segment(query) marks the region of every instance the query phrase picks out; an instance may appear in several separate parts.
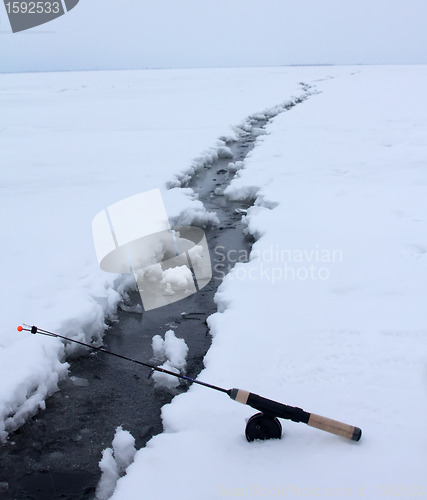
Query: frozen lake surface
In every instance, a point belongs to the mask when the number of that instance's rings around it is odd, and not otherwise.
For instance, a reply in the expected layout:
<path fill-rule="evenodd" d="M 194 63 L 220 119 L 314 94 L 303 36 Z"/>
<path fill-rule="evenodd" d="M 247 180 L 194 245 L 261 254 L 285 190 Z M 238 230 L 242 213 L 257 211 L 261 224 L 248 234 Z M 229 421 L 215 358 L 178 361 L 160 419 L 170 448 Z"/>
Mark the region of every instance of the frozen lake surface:
<path fill-rule="evenodd" d="M 256 146 L 242 166 L 234 164 L 235 175 L 222 197 L 241 204 L 253 199 L 254 206 L 239 215 L 254 242 L 249 262 L 238 262 L 214 294 L 217 311 L 206 320 L 213 341 L 204 359 L 200 379 L 222 387 L 237 387 L 363 428 L 363 438 L 354 444 L 300 424 L 283 422 L 283 440 L 248 444 L 244 436 L 245 420 L 254 412 L 219 393 L 193 386 L 161 409 L 163 430 L 138 451 L 124 478 L 119 480 L 113 499 L 140 499 L 141 487 L 149 499 L 212 499 L 250 490 L 296 492 L 311 487 L 325 495 L 336 492 L 376 494 L 383 485 L 397 495 L 405 487 L 415 496 L 425 492 L 425 440 L 419 430 L 419 415 L 427 412 L 427 362 L 426 301 L 427 251 L 426 96 L 418 90 L 426 85 L 426 66 L 352 67 L 277 68 L 15 75 L 0 75 L 2 173 L 0 207 L 2 211 L 5 262 L 0 300 L 4 309 L 0 340 L 0 433 L 5 442 L 3 449 L 10 450 L 13 430 L 25 433 L 29 416 L 41 421 L 42 409 L 65 396 L 55 392 L 59 383 L 67 384 L 77 400 L 97 381 L 88 377 L 68 378 L 62 342 L 15 332 L 22 321 L 83 340 L 103 337 L 105 321 L 111 322 L 129 281 L 125 277 L 101 272 L 95 259 L 90 224 L 93 217 L 114 202 L 159 187 L 172 223 L 203 225 L 214 221 L 187 182 L 195 172 L 214 159 L 224 141 L 249 127 L 247 117 L 290 101 L 310 90 L 314 95 L 288 112 L 279 114 L 266 126 L 266 135 L 255 130 Z M 189 370 L 202 367 L 196 345 L 189 340 Z M 102 442 L 109 448 L 116 423 L 114 416 Z M 125 350 L 118 337 L 108 337 L 107 346 Z M 75 429 L 102 428 L 106 416 L 99 414 L 100 426 L 76 425 Z M 176 325 L 177 337 L 184 324 L 201 321 L 188 319 Z M 166 314 L 158 333 L 170 328 Z M 139 383 L 133 367 L 124 370 Z M 142 347 L 133 357 L 145 356 Z M 141 318 L 130 315 L 136 325 Z"/>

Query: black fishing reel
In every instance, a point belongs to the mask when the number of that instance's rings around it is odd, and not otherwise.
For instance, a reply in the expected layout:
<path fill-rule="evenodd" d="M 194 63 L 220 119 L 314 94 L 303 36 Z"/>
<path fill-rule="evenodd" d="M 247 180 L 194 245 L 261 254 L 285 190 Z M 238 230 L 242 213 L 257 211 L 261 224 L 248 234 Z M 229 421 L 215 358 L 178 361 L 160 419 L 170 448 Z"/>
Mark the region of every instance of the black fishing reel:
<path fill-rule="evenodd" d="M 248 420 L 245 431 L 246 438 L 250 442 L 257 440 L 280 439 L 282 435 L 282 427 L 280 422 L 277 417 L 263 413 L 257 413 Z"/>

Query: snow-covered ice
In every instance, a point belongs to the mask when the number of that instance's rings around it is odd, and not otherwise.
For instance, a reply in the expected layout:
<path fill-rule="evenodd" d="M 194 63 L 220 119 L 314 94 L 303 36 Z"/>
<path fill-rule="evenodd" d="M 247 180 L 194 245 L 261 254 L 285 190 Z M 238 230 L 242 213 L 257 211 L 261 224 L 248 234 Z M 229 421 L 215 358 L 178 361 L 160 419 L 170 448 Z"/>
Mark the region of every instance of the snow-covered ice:
<path fill-rule="evenodd" d="M 384 494 L 421 496 L 425 494 L 425 451 L 427 442 L 422 419 L 427 412 L 427 228 L 427 97 L 419 90 L 427 80 L 426 66 L 348 68 L 335 78 L 315 82 L 320 93 L 274 119 L 241 170 L 224 194 L 233 199 L 252 197 L 256 202 L 245 217 L 248 232 L 256 237 L 249 263 L 237 263 L 232 273 L 227 276 L 215 296 L 219 311 L 207 320 L 214 338 L 199 379 L 225 388 L 238 387 L 305 410 L 361 427 L 364 435 L 358 444 L 303 425 L 283 420 L 284 438 L 276 441 L 247 443 L 244 434 L 245 420 L 256 411 L 227 399 L 226 395 L 195 385 L 162 409 L 165 432 L 155 437 L 139 452 L 113 495 L 114 500 L 139 498 L 141 485 L 148 498 L 181 500 L 241 496 L 322 496 L 375 498 Z"/>
<path fill-rule="evenodd" d="M 219 311 L 208 319 L 213 339 L 200 379 L 226 388 L 237 387 L 363 428 L 362 441 L 355 444 L 300 424 L 282 421 L 285 437 L 279 441 L 247 443 L 244 436 L 245 421 L 254 411 L 204 387 L 194 386 L 162 409 L 165 432 L 150 441 L 117 484 L 114 500 L 141 498 L 141 487 L 147 499 L 210 499 L 253 491 L 304 496 L 309 488 L 323 496 L 364 496 L 372 498 L 384 488 L 421 497 L 425 483 L 425 436 L 422 419 L 427 411 L 427 316 L 425 312 L 427 263 L 427 144 L 426 96 L 421 90 L 427 79 L 426 66 L 279 68 L 14 75 L 0 75 L 2 174 L 3 253 L 2 326 L 0 333 L 0 432 L 3 437 L 41 407 L 67 371 L 63 346 L 58 340 L 15 333 L 22 320 L 81 339 L 101 337 L 106 316 L 113 316 L 130 279 L 98 270 L 91 234 L 91 218 L 102 209 L 134 194 L 159 187 L 172 224 L 207 224 L 215 220 L 185 185 L 192 173 L 224 153 L 226 135 L 251 133 L 253 112 L 273 116 L 303 92 L 298 82 L 310 83 L 320 92 L 272 121 L 224 194 L 233 199 L 255 199 L 255 205 L 244 215 L 248 232 L 256 238 L 250 262 L 237 264 L 215 295 Z M 104 471 L 116 478 L 113 452 L 104 452 Z"/>
<path fill-rule="evenodd" d="M 194 171 L 210 163 L 217 155 L 229 155 L 224 141 L 236 136 L 230 126 L 241 123 L 250 113 L 272 107 L 293 95 L 301 95 L 300 79 L 323 78 L 326 69 L 308 68 L 296 71 L 285 68 L 126 71 L 0 75 L 0 102 L 1 194 L 3 271 L 0 301 L 2 307 L 0 341 L 0 439 L 44 405 L 44 399 L 56 390 L 58 379 L 66 375 L 62 344 L 58 340 L 35 337 L 26 332 L 18 334 L 15 328 L 24 321 L 84 341 L 101 338 L 107 317 L 113 317 L 125 289 L 134 283 L 133 276 L 108 274 L 100 270 L 97 263 L 91 231 L 92 217 L 110 205 L 144 191 L 160 188 L 171 224 L 204 225 L 218 222 L 215 214 L 208 214 L 191 189 L 181 189 Z M 328 73 L 338 74 L 344 70 L 327 68 Z"/>

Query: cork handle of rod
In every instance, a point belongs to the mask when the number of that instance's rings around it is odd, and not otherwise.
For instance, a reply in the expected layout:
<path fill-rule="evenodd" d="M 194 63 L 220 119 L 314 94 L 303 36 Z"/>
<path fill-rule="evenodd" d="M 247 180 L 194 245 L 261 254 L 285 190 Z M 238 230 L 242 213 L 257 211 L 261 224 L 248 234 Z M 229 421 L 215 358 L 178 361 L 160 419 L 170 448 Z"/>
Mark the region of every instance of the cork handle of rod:
<path fill-rule="evenodd" d="M 359 441 L 361 437 L 362 432 L 360 428 L 356 427 L 337 421 L 324 417 L 311 413 L 307 425 L 354 441 Z"/>

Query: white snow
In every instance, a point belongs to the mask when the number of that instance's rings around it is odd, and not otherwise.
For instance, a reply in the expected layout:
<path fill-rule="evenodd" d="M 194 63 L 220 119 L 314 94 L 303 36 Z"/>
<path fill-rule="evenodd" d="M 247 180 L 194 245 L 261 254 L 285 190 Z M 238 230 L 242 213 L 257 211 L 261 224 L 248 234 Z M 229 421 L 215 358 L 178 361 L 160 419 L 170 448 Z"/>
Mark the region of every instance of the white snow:
<path fill-rule="evenodd" d="M 102 451 L 102 458 L 99 464 L 99 466 L 102 472 L 101 478 L 97 486 L 96 493 L 96 500 L 108 500 L 112 495 L 115 489 L 117 481 L 119 478 L 118 468 L 117 463 L 113 455 L 113 451 L 110 447 Z"/>
<path fill-rule="evenodd" d="M 258 127 L 253 127 L 251 131 L 252 135 L 256 137 L 258 136 L 265 135 L 266 135 L 267 132 L 263 129 Z"/>
<path fill-rule="evenodd" d="M 121 425 L 116 430 L 115 436 L 112 443 L 114 453 L 114 457 L 116 461 L 119 473 L 120 475 L 124 474 L 128 466 L 133 462 L 136 451 L 135 446 L 135 439 L 129 431 L 124 431 Z"/>
<path fill-rule="evenodd" d="M 225 146 L 220 146 L 222 147 L 218 147 L 218 157 L 221 158 L 232 158 L 233 156 L 233 154 L 230 148 Z"/>
<path fill-rule="evenodd" d="M 102 457 L 99 466 L 102 472 L 101 477 L 96 489 L 96 500 L 108 500 L 113 493 L 118 479 L 125 474 L 127 467 L 133 462 L 136 451 L 135 446 L 135 438 L 127 431 L 123 430 L 122 426 L 118 426 L 112 444 L 112 448 L 106 448 L 102 453 Z"/>
<path fill-rule="evenodd" d="M 133 276 L 108 274 L 98 268 L 91 231 L 92 218 L 108 206 L 139 193 L 160 188 L 171 224 L 205 225 L 219 222 L 215 214 L 208 214 L 190 189 L 180 189 L 196 169 L 206 165 L 219 155 L 229 155 L 224 141 L 235 136 L 231 126 L 239 123 L 251 113 L 268 108 L 303 92 L 298 81 L 349 71 L 330 68 L 241 68 L 229 69 L 128 71 L 0 75 L 0 120 L 2 244 L 3 260 L 1 297 L 2 319 L 0 339 L 0 440 L 43 406 L 44 399 L 57 389 L 57 378 L 67 376 L 62 343 L 52 338 L 44 339 L 25 332 L 17 334 L 16 327 L 23 321 L 85 341 L 102 337 L 106 317 L 113 317 L 125 289 L 134 284 Z"/>
<path fill-rule="evenodd" d="M 67 375 L 68 363 L 62 363 L 58 360 L 64 357 L 64 346 L 58 342 L 52 342 L 50 338 L 38 338 L 32 336 L 26 339 L 21 338 L 7 349 L 3 348 L 0 367 L 1 383 L 0 428 L 0 437 L 6 436 L 4 429 L 15 429 L 24 423 L 27 417 L 39 409 L 45 409 L 45 399 L 56 390 L 59 378 Z"/>
<path fill-rule="evenodd" d="M 230 162 L 227 167 L 227 169 L 231 172 L 235 172 L 243 168 L 244 168 L 245 165 L 243 161 L 238 161 L 234 162 Z"/>
<path fill-rule="evenodd" d="M 175 367 L 180 370 L 184 370 L 186 366 L 186 357 L 188 353 L 188 348 L 186 344 L 184 339 L 176 337 L 174 331 L 170 330 L 165 333 L 164 352 L 167 358 L 172 364 Z"/>
<path fill-rule="evenodd" d="M 156 387 L 162 387 L 166 388 L 171 389 L 178 387 L 180 383 L 178 378 L 168 374 L 160 372 L 154 371 L 152 377 Z M 168 360 L 158 367 L 169 371 L 175 373 L 180 374 L 180 370 L 172 365 L 172 363 Z"/>
<path fill-rule="evenodd" d="M 182 290 L 186 291 L 195 284 L 193 278 L 191 271 L 187 266 L 183 265 L 168 269 L 163 271 L 161 283 L 169 286 L 173 294 L 177 291 Z"/>
<path fill-rule="evenodd" d="M 159 361 L 165 361 L 160 367 L 178 374 L 185 374 L 186 360 L 188 352 L 188 347 L 184 339 L 176 337 L 173 330 L 168 330 L 165 334 L 164 340 L 160 335 L 155 335 L 152 340 L 153 358 Z M 179 378 L 160 372 L 154 371 L 152 377 L 157 387 L 162 387 L 173 388 L 179 386 Z"/>
<path fill-rule="evenodd" d="M 154 359 L 162 361 L 166 358 L 165 351 L 165 346 L 164 348 L 165 340 L 159 335 L 154 335 L 152 339 L 152 343 L 153 357 Z"/>
<path fill-rule="evenodd" d="M 248 231 L 256 237 L 250 263 L 238 263 L 216 294 L 219 312 L 208 318 L 213 340 L 199 379 L 226 388 L 236 387 L 362 428 L 362 441 L 355 443 L 303 425 L 283 420 L 284 437 L 278 441 L 248 443 L 244 436 L 245 420 L 256 411 L 228 399 L 226 395 L 195 385 L 161 410 L 165 432 L 155 437 L 138 453 L 125 478 L 118 481 L 113 500 L 138 499 L 142 488 L 147 498 L 183 500 L 241 496 L 336 497 L 421 496 L 425 494 L 425 451 L 427 444 L 422 420 L 427 411 L 427 288 L 427 132 L 426 97 L 427 67 L 421 66 L 347 68 L 337 77 L 314 82 L 320 93 L 277 117 L 271 123 L 225 194 L 234 199 L 252 197 L 256 201 L 245 217 Z"/>
<path fill-rule="evenodd" d="M 165 432 L 150 441 L 117 484 L 113 499 L 160 499 L 208 499 L 254 492 L 307 497 L 310 487 L 316 496 L 382 496 L 379 488 L 390 488 L 395 497 L 407 485 L 413 496 L 421 496 L 425 482 L 425 450 L 427 443 L 422 427 L 427 408 L 427 318 L 426 311 L 427 243 L 427 130 L 425 84 L 427 76 L 426 66 L 281 68 L 0 75 L 2 173 L 0 206 L 3 215 L 2 326 L 0 333 L 0 434 L 2 438 L 40 408 L 67 371 L 63 345 L 55 339 L 15 333 L 21 320 L 83 340 L 102 336 L 105 316 L 112 315 L 132 279 L 99 271 L 91 235 L 91 220 L 99 211 L 131 195 L 159 187 L 172 224 L 208 224 L 216 221 L 185 186 L 191 174 L 225 152 L 223 142 L 231 124 L 235 134 L 252 132 L 251 118 L 257 111 L 272 117 L 303 92 L 297 82 L 313 83 L 321 93 L 273 119 L 225 193 L 229 198 L 256 200 L 245 216 L 248 230 L 256 239 L 250 263 L 238 263 L 215 295 L 219 311 L 208 320 L 213 339 L 200 379 L 226 388 L 237 387 L 363 428 L 362 440 L 356 444 L 300 424 L 283 421 L 284 437 L 281 441 L 247 443 L 244 436 L 245 419 L 256 412 L 229 399 L 223 394 L 195 385 L 161 410 Z M 185 369 L 184 345 L 171 334 L 155 344 L 173 372 Z M 110 495 L 119 473 L 112 449 L 105 451 L 101 464 L 105 473 L 103 495 Z"/>

